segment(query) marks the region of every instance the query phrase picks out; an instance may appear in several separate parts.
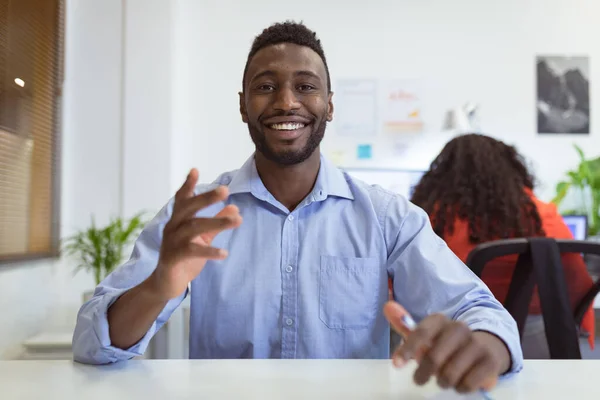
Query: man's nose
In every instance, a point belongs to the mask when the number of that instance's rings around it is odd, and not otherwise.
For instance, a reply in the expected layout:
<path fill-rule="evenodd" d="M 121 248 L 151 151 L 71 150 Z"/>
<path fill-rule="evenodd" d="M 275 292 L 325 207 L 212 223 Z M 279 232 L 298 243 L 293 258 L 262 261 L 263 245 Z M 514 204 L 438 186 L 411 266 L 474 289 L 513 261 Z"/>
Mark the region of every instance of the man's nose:
<path fill-rule="evenodd" d="M 288 87 L 281 87 L 277 92 L 274 107 L 275 109 L 280 110 L 287 112 L 301 108 L 300 107 L 300 103 L 293 89 Z"/>

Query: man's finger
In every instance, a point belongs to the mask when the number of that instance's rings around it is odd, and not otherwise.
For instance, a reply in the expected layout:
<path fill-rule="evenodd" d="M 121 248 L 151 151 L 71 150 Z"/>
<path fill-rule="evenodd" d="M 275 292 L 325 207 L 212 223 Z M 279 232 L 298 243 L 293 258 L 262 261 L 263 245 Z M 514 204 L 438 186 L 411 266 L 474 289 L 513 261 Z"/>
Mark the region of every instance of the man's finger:
<path fill-rule="evenodd" d="M 194 218 L 183 223 L 174 235 L 173 240 L 180 243 L 192 241 L 195 237 L 202 236 L 209 233 L 218 233 L 224 230 L 238 226 L 241 222 L 241 216 L 224 216 L 226 217 L 203 218 Z M 210 243 L 202 243 L 207 245 Z"/>
<path fill-rule="evenodd" d="M 418 356 L 420 352 L 424 352 L 426 349 L 430 348 L 435 338 L 441 331 L 445 324 L 446 319 L 443 315 L 435 314 L 424 319 L 421 323 L 417 325 L 416 329 L 407 336 L 403 344 L 398 349 L 395 354 L 403 360 L 409 360 Z M 421 361 L 418 358 L 417 361 Z"/>
<path fill-rule="evenodd" d="M 174 207 L 177 207 L 179 202 L 186 198 L 192 197 L 194 193 L 194 189 L 197 183 L 199 174 L 196 168 L 192 168 L 186 178 L 185 182 L 183 184 L 177 192 L 175 198 Z"/>
<path fill-rule="evenodd" d="M 224 249 L 207 246 L 197 245 L 199 244 L 189 242 L 181 253 L 187 257 L 194 257 L 198 258 L 205 259 L 219 260 L 224 259 L 228 256 L 228 252 Z"/>
<path fill-rule="evenodd" d="M 457 386 L 465 376 L 465 375 L 478 361 L 484 357 L 485 352 L 471 340 L 470 342 L 459 351 L 454 353 L 441 369 L 438 374 L 438 384 L 444 388 Z"/>
<path fill-rule="evenodd" d="M 234 205 L 228 205 L 222 209 L 215 217 L 216 218 L 230 217 L 235 219 L 235 224 L 230 228 L 235 228 L 241 225 L 242 221 L 242 217 L 239 213 L 238 207 Z M 215 236 L 220 232 L 218 231 L 211 231 L 200 236 L 206 244 L 210 245 Z"/>
<path fill-rule="evenodd" d="M 420 361 L 419 366 L 415 372 L 414 376 L 416 384 L 425 384 L 432 376 L 437 374 L 439 370 L 443 368 L 453 355 L 462 350 L 469 342 L 471 338 L 471 332 L 468 326 L 459 322 L 454 322 L 448 324 L 434 340 L 431 347 L 424 353 Z M 439 380 L 440 386 L 444 387 L 445 380 Z"/>
<path fill-rule="evenodd" d="M 388 301 L 384 306 L 384 314 L 390 323 L 393 329 L 401 335 L 405 339 L 411 334 L 416 327 L 415 323 L 412 318 L 405 309 L 401 305 L 394 301 Z M 403 358 L 401 355 L 401 346 L 396 349 L 392 355 L 392 359 L 395 366 L 399 368 L 403 366 L 408 360 Z M 414 355 L 415 359 L 420 360 L 421 356 L 425 350 L 425 348 L 420 348 Z"/>
<path fill-rule="evenodd" d="M 223 201 L 227 198 L 229 192 L 227 186 L 219 186 L 213 190 L 182 200 L 177 208 L 174 209 L 170 222 L 175 229 L 186 220 L 194 217 L 197 212 L 213 204 Z"/>
<path fill-rule="evenodd" d="M 469 393 L 484 388 L 492 375 L 496 374 L 495 368 L 496 368 L 494 361 L 490 358 L 483 357 L 472 363 L 470 369 L 463 374 L 462 378 L 455 387 L 458 393 Z"/>
<path fill-rule="evenodd" d="M 235 216 L 239 216 L 239 209 L 236 205 L 232 204 L 228 204 L 230 205 L 225 206 L 222 210 L 217 213 L 215 217 Z"/>

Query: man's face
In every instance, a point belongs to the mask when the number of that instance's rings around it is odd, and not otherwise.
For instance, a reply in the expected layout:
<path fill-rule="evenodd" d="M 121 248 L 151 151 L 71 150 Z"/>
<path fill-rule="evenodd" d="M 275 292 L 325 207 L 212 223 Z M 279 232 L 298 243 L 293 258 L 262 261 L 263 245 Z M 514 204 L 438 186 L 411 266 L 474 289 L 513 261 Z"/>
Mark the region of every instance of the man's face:
<path fill-rule="evenodd" d="M 327 122 L 332 120 L 333 110 L 331 99 L 332 95 L 327 88 L 327 77 L 324 64 L 320 56 L 310 48 L 288 43 L 284 43 L 266 47 L 257 52 L 249 63 L 244 84 L 244 90 L 240 95 L 240 110 L 243 120 L 248 126 L 250 135 L 258 151 L 268 159 L 282 165 L 293 165 L 305 161 L 316 149 L 323 138 Z"/>

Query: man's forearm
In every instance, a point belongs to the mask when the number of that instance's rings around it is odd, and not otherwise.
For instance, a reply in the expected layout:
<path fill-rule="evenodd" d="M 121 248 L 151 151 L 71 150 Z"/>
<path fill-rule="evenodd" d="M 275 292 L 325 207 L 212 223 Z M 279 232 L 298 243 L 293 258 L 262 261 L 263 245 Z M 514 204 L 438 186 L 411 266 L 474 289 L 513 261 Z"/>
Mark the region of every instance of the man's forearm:
<path fill-rule="evenodd" d="M 107 314 L 111 344 L 116 347 L 125 350 L 134 345 L 142 339 L 166 305 L 168 300 L 160 297 L 154 289 L 153 275 L 139 285 L 126 292 L 108 309 Z"/>

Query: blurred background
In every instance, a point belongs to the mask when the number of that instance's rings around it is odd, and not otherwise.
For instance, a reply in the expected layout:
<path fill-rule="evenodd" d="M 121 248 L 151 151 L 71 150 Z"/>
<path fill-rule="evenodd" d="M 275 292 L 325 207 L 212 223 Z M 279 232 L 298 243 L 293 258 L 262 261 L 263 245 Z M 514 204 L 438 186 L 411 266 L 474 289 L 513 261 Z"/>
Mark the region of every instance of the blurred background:
<path fill-rule="evenodd" d="M 272 0 L 0 0 L 0 358 L 68 358 L 76 312 L 97 282 L 117 264 L 92 252 L 95 245 L 113 249 L 115 254 L 127 256 L 131 242 L 114 239 L 131 226 L 133 233 L 175 193 L 191 167 L 199 168 L 201 181 L 211 181 L 222 172 L 240 167 L 254 149 L 237 109 L 242 73 L 253 38 L 270 24 L 288 19 L 302 21 L 321 38 L 329 64 L 337 116 L 327 130 L 322 151 L 343 168 L 413 173 L 423 171 L 451 137 L 463 131 L 480 131 L 514 145 L 527 158 L 539 182 L 535 193 L 546 202 L 557 196 L 557 184 L 582 163 L 574 143 L 591 159 L 600 155 L 599 111 L 592 102 L 600 96 L 598 56 L 600 2 L 593 0 L 369 0 L 307 0 L 295 4 Z M 148 357 L 186 357 L 186 307 L 158 335 Z M 399 91 L 417 96 L 410 109 L 392 103 Z M 373 107 L 375 116 L 352 120 L 351 110 Z M 576 208 L 582 193 L 569 194 L 561 207 Z M 351 125 L 371 127 L 359 133 Z M 584 188 L 582 196 L 590 196 L 594 189 Z"/>

